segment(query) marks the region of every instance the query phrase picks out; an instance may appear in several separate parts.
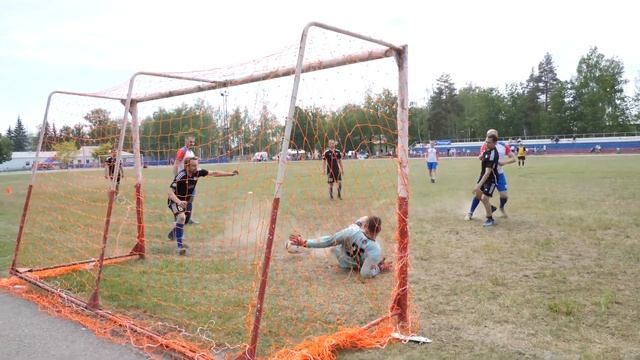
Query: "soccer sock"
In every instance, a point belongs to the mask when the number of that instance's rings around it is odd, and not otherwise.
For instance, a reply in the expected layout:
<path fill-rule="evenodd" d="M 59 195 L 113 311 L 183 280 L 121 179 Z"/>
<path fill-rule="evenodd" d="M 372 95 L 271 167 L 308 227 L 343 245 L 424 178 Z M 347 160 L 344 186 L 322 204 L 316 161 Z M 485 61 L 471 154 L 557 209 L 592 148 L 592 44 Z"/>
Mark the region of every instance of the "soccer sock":
<path fill-rule="evenodd" d="M 332 185 L 329 189 L 329 193 L 330 197 L 334 198 L 333 197 L 333 187 Z"/>
<path fill-rule="evenodd" d="M 470 209 L 470 214 L 473 214 L 478 205 L 479 205 L 480 201 L 477 197 L 473 197 Z"/>
<path fill-rule="evenodd" d="M 342 186 L 341 183 L 338 187 L 337 191 L 338 193 L 339 198 L 341 196 L 341 192 Z"/>
<path fill-rule="evenodd" d="M 192 203 L 190 202 L 188 202 L 187 208 L 187 212 L 191 215 L 189 216 L 192 216 Z"/>
<path fill-rule="evenodd" d="M 184 248 L 183 247 L 183 236 L 184 224 L 176 223 L 175 226 L 175 235 L 177 243 L 178 249 Z"/>
<path fill-rule="evenodd" d="M 508 199 L 507 197 L 500 197 L 500 209 L 504 209 L 505 204 L 507 203 Z"/>

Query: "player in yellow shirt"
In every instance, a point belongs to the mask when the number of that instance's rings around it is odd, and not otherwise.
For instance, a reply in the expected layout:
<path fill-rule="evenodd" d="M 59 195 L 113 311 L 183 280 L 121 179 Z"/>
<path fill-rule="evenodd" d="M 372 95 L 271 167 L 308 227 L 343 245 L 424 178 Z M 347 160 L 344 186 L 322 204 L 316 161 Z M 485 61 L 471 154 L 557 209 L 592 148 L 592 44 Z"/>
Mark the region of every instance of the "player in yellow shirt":
<path fill-rule="evenodd" d="M 518 160 L 518 164 L 519 166 L 523 166 L 525 165 L 526 149 L 523 143 L 519 143 L 518 146 L 517 156 Z"/>

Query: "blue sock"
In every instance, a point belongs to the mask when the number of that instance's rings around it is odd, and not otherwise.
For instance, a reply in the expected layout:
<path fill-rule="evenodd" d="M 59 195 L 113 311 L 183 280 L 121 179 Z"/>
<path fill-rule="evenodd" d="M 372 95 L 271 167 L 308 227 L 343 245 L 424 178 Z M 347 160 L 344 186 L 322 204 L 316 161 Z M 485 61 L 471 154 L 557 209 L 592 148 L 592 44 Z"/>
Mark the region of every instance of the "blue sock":
<path fill-rule="evenodd" d="M 181 249 L 183 246 L 183 236 L 184 224 L 182 224 L 176 223 L 175 228 L 175 236 L 177 243 L 178 249 Z"/>
<path fill-rule="evenodd" d="M 480 201 L 477 197 L 473 197 L 470 209 L 470 214 L 473 214 L 478 205 L 479 205 Z"/>
<path fill-rule="evenodd" d="M 504 209 L 504 207 L 508 200 L 508 198 L 506 198 L 500 197 L 500 209 Z"/>

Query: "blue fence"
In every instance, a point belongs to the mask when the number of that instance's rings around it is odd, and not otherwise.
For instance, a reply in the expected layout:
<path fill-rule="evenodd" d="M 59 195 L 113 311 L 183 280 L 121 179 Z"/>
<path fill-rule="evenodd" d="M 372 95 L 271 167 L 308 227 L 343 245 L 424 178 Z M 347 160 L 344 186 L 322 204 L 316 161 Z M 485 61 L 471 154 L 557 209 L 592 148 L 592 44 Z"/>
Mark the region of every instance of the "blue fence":
<path fill-rule="evenodd" d="M 206 164 L 223 163 L 227 163 L 231 160 L 226 156 L 220 156 L 220 157 L 209 159 L 199 159 L 199 164 Z M 146 160 L 146 158 L 143 165 L 146 167 L 147 166 L 165 166 L 172 165 L 172 164 L 169 159 L 163 160 Z"/>
<path fill-rule="evenodd" d="M 624 153 L 640 153 L 640 137 L 626 138 L 619 138 L 581 139 L 574 141 L 571 139 L 563 139 L 557 142 L 550 140 L 546 141 L 542 140 L 537 140 L 523 141 L 524 146 L 527 148 L 527 154 L 538 154 L 542 153 L 551 154 L 572 154 L 596 152 L 611 153 L 619 152 Z M 470 155 L 478 155 L 483 142 L 468 142 L 464 143 L 453 143 L 446 145 L 437 144 L 436 148 L 440 154 L 461 156 Z M 417 146 L 410 149 L 410 156 L 421 157 L 425 155 L 427 147 L 423 146 Z M 510 145 L 514 147 L 515 143 Z"/>

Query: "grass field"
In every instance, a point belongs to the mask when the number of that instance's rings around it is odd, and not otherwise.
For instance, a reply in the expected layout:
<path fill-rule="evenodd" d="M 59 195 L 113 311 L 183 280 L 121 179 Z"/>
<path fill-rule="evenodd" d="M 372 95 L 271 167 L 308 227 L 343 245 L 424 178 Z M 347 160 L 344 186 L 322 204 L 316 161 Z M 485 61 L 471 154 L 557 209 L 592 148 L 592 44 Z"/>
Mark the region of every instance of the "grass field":
<path fill-rule="evenodd" d="M 498 218 L 496 228 L 481 228 L 481 207 L 476 212 L 477 221 L 463 222 L 480 165 L 473 159 L 444 159 L 440 165 L 437 184 L 429 184 L 423 162 L 412 160 L 410 176 L 411 291 L 413 304 L 424 334 L 435 341 L 429 345 L 394 345 L 375 351 L 341 353 L 340 359 L 504 358 L 640 358 L 640 235 L 640 156 L 590 156 L 586 157 L 531 157 L 523 169 L 511 164 L 506 170 L 510 186 L 509 219 Z M 210 334 L 216 339 L 224 333 L 227 341 L 246 341 L 243 330 L 251 313 L 249 304 L 261 255 L 273 188 L 275 164 L 241 164 L 241 177 L 200 180 L 195 215 L 203 224 L 186 229 L 191 253 L 185 258 L 177 258 L 172 243 L 165 240 L 171 219 L 165 203 L 169 169 L 145 169 L 145 217 L 149 256 L 145 262 L 126 263 L 106 269 L 102 302 L 145 319 L 167 319 L 187 329 L 218 319 Z M 279 338 L 286 344 L 345 325 L 359 325 L 384 313 L 394 279 L 386 274 L 366 283 L 337 269 L 330 254 L 321 251 L 293 256 L 285 254 L 278 240 L 269 288 L 261 349 L 282 345 Z M 294 230 L 312 237 L 338 230 L 362 214 L 379 214 L 383 220 L 382 244 L 387 254 L 393 253 L 392 239 L 395 229 L 395 164 L 389 160 L 345 161 L 345 201 L 328 201 L 319 162 L 291 163 L 285 187 L 277 239 Z M 99 244 L 106 195 L 98 173 L 86 172 L 46 174 L 39 179 L 28 229 L 21 264 L 30 266 L 94 257 Z M 0 276 L 5 276 L 11 260 L 29 175 L 5 174 L 0 176 Z M 116 205 L 109 252 L 115 254 L 131 248 L 135 217 L 129 202 Z M 56 278 L 57 284 L 85 295 L 92 287 L 92 272 Z M 130 198 L 131 175 L 123 185 L 124 198 Z M 85 190 L 81 193 L 70 191 L 81 182 Z"/>

